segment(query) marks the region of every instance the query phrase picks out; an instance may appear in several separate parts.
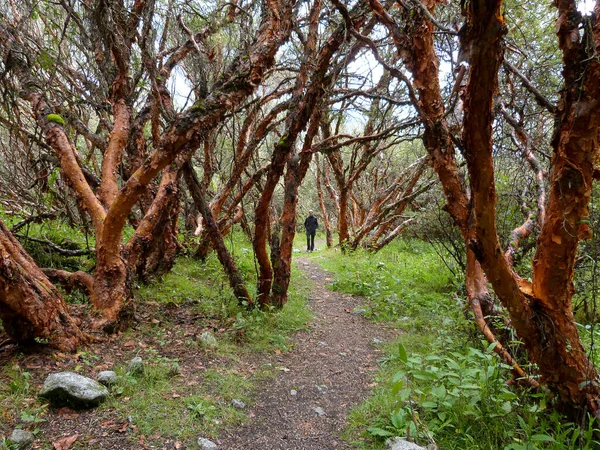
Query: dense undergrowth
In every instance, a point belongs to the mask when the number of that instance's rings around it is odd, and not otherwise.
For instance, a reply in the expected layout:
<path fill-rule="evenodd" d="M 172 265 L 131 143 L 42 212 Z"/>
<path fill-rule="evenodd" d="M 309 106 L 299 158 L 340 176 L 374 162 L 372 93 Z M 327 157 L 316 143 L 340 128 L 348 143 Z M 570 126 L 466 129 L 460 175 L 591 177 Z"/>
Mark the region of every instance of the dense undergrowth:
<path fill-rule="evenodd" d="M 484 342 L 465 311 L 461 280 L 454 279 L 450 271 L 429 245 L 418 240 L 402 240 L 393 243 L 377 254 L 360 251 L 344 254 L 335 250 L 316 257 L 323 267 L 336 274 L 332 289 L 366 297 L 366 303 L 362 314 L 375 320 L 392 322 L 403 331 L 398 341 L 384 345 L 387 355 L 382 361 L 377 378 L 378 385 L 369 399 L 351 412 L 346 438 L 365 449 L 382 448 L 384 440 L 393 436 L 406 436 L 422 444 L 434 443 L 442 450 L 500 449 L 509 450 L 560 449 L 600 449 L 594 423 L 571 424 L 551 408 L 551 399 L 545 394 L 507 385 L 511 375 L 508 366 L 502 364 L 493 352 L 493 347 Z"/>

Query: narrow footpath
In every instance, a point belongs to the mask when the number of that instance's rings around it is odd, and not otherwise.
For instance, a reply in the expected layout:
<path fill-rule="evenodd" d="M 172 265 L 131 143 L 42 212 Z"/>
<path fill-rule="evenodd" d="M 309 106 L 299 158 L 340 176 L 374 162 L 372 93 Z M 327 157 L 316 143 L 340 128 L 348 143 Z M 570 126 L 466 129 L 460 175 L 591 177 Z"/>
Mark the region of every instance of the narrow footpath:
<path fill-rule="evenodd" d="M 374 386 L 373 374 L 377 369 L 377 360 L 383 356 L 378 344 L 391 338 L 391 331 L 382 326 L 368 321 L 352 310 L 362 305 L 362 299 L 330 291 L 325 286 L 333 281 L 332 275 L 319 268 L 316 262 L 304 256 L 296 259 L 298 266 L 314 284 L 310 304 L 315 316 L 310 330 L 296 334 L 294 348 L 287 354 L 278 356 L 271 362 L 279 368 L 277 376 L 263 387 L 250 411 L 251 420 L 249 424 L 234 431 L 219 440 L 219 449 L 280 450 L 346 449 L 353 448 L 339 438 L 346 423 L 348 411 L 366 397 Z"/>

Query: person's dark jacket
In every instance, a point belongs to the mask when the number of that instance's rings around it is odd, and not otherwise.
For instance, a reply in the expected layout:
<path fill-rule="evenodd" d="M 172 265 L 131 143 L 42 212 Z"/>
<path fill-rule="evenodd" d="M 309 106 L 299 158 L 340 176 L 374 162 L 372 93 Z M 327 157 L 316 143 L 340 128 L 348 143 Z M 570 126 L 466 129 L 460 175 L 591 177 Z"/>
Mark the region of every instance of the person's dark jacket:
<path fill-rule="evenodd" d="M 305 220 L 304 225 L 306 229 L 306 232 L 311 234 L 316 232 L 316 231 L 318 227 L 318 222 L 316 217 L 314 216 L 308 216 Z"/>

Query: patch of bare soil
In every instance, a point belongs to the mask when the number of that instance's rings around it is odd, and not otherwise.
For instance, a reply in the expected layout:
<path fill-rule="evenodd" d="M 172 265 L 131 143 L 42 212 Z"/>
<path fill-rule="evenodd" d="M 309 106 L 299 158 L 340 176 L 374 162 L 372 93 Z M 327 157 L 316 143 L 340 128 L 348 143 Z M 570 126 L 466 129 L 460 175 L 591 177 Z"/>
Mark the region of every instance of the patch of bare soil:
<path fill-rule="evenodd" d="M 297 449 L 301 450 L 324 449 L 346 449 L 351 447 L 340 438 L 349 410 L 367 396 L 374 386 L 373 375 L 377 367 L 377 359 L 382 356 L 376 340 L 389 340 L 393 332 L 376 323 L 370 322 L 352 311 L 362 304 L 362 299 L 330 291 L 326 286 L 333 281 L 331 275 L 319 268 L 313 260 L 303 257 L 297 259 L 299 266 L 315 284 L 310 304 L 316 318 L 309 331 L 296 334 L 295 347 L 292 351 L 273 360 L 273 364 L 279 369 L 279 375 L 257 395 L 256 403 L 251 409 L 251 420 L 248 425 L 235 430 L 219 441 L 219 449 Z"/>

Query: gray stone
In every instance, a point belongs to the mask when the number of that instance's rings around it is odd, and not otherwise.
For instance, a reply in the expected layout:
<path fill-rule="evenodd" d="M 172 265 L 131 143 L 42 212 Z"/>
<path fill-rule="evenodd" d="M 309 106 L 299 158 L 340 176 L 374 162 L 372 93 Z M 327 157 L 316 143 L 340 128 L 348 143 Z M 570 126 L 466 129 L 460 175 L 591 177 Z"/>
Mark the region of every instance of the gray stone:
<path fill-rule="evenodd" d="M 416 444 L 408 441 L 403 437 L 397 437 L 386 440 L 386 447 L 391 450 L 429 450 L 425 447 L 423 447 Z"/>
<path fill-rule="evenodd" d="M 383 341 L 377 338 L 373 338 L 371 342 L 371 343 L 376 345 L 378 344 L 382 344 L 383 342 Z"/>
<path fill-rule="evenodd" d="M 246 404 L 242 401 L 238 399 L 232 399 L 231 402 L 231 404 L 235 409 L 242 410 L 246 408 Z"/>
<path fill-rule="evenodd" d="M 315 391 L 319 394 L 325 394 L 327 391 L 327 387 L 324 385 L 315 385 Z"/>
<path fill-rule="evenodd" d="M 205 348 L 216 348 L 218 343 L 216 337 L 209 331 L 207 331 L 203 333 L 202 334 L 199 339 L 202 344 Z"/>
<path fill-rule="evenodd" d="M 361 308 L 357 308 L 352 311 L 352 314 L 356 315 L 360 315 L 361 316 L 367 313 L 368 311 L 367 309 Z"/>
<path fill-rule="evenodd" d="M 290 395 L 295 396 L 297 395 L 297 391 L 294 389 L 293 388 L 290 392 Z"/>
<path fill-rule="evenodd" d="M 141 357 L 137 356 L 132 359 L 129 363 L 128 370 L 129 373 L 135 375 L 139 375 L 143 374 L 144 370 L 144 363 Z"/>
<path fill-rule="evenodd" d="M 69 372 L 51 373 L 47 378 L 39 394 L 40 397 L 48 399 L 52 405 L 57 407 L 66 406 L 70 406 L 74 408 L 87 408 L 97 406 L 105 400 L 108 395 L 108 391 L 106 387 L 91 379 L 75 373 Z"/>
<path fill-rule="evenodd" d="M 326 414 L 322 407 L 314 407 L 313 410 L 318 416 L 324 416 Z"/>
<path fill-rule="evenodd" d="M 198 440 L 198 444 L 201 450 L 214 450 L 218 449 L 217 445 L 213 442 L 205 438 L 200 437 Z"/>
<path fill-rule="evenodd" d="M 15 447 L 19 449 L 23 449 L 30 445 L 34 442 L 34 437 L 33 433 L 20 429 L 15 429 L 8 440 L 12 447 Z"/>
<path fill-rule="evenodd" d="M 118 378 L 117 374 L 113 371 L 103 371 L 98 374 L 97 381 L 101 384 L 105 386 L 109 386 L 113 385 L 117 383 Z"/>

